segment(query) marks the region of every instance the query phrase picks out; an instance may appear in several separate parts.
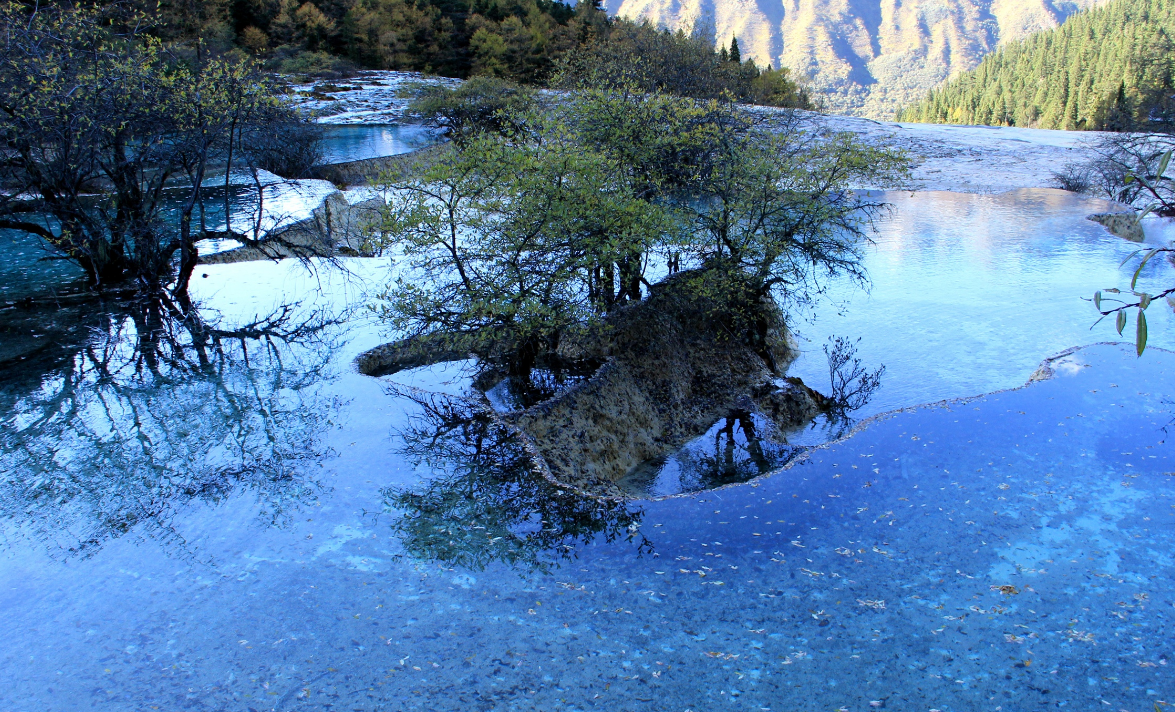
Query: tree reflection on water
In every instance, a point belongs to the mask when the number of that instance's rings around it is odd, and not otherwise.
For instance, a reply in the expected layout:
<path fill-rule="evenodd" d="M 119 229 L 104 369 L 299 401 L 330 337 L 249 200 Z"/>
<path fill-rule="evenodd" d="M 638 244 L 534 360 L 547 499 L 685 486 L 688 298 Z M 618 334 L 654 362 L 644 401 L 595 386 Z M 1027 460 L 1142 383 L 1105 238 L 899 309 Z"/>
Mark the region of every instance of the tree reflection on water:
<path fill-rule="evenodd" d="M 778 468 L 802 452 L 803 448 L 788 445 L 767 421 L 746 410 L 733 410 L 713 427 L 713 445 L 705 448 L 683 448 L 678 457 L 681 469 L 682 490 L 687 491 L 712 488 L 738 482 L 743 482 Z"/>
<path fill-rule="evenodd" d="M 320 443 L 335 403 L 318 396 L 312 386 L 322 380 L 330 348 L 325 336 L 333 322 L 319 313 L 302 319 L 289 308 L 230 331 L 205 322 L 197 312 L 170 314 L 165 304 L 136 302 L 85 315 L 85 336 L 62 340 L 30 357 L 0 366 L 0 405 L 6 414 L 0 444 L 0 513 L 20 531 L 47 544 L 51 554 L 92 555 L 107 542 L 132 532 L 182 548 L 185 541 L 172 522 L 189 504 L 216 504 L 248 492 L 255 496 L 265 524 L 281 525 L 300 505 L 324 489 L 313 476 L 314 465 L 330 454 Z M 50 329 L 44 338 L 53 342 L 63 334 Z"/>
<path fill-rule="evenodd" d="M 458 397 L 400 391 L 419 406 L 421 411 L 399 435 L 404 443 L 399 453 L 415 463 L 429 467 L 435 474 L 414 488 L 383 490 L 386 510 L 399 515 L 392 526 L 410 557 L 480 570 L 497 561 L 529 571 L 544 571 L 576 557 L 577 547 L 600 538 L 607 542 L 626 540 L 635 543 L 639 554 L 651 550 L 651 543 L 638 531 L 644 512 L 622 501 L 585 496 L 548 480 L 538 472 L 517 438 L 490 417 L 481 407 Z"/>

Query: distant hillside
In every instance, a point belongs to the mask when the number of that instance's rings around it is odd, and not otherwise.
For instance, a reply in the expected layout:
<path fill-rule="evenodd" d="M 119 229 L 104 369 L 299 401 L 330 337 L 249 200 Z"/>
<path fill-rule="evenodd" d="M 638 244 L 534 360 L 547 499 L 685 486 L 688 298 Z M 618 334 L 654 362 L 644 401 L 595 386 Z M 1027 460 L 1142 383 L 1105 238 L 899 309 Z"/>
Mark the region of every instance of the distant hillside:
<path fill-rule="evenodd" d="M 897 109 L 922 99 L 928 90 L 954 75 L 975 67 L 985 55 L 1009 41 L 1058 26 L 1068 15 L 1102 1 L 1098 0 L 605 0 L 610 13 L 690 32 L 698 25 L 713 24 L 717 41 L 727 46 L 736 35 L 744 58 L 753 58 L 761 66 L 782 66 L 812 78 L 813 88 L 826 91 L 829 109 L 889 120 Z"/>
<path fill-rule="evenodd" d="M 1175 3 L 1171 0 L 1115 0 L 1106 5 L 1074 15 L 1059 28 L 1012 43 L 985 58 L 976 69 L 958 77 L 899 114 L 903 121 L 1021 126 L 1057 129 L 1145 130 L 1171 124 L 1175 76 Z"/>

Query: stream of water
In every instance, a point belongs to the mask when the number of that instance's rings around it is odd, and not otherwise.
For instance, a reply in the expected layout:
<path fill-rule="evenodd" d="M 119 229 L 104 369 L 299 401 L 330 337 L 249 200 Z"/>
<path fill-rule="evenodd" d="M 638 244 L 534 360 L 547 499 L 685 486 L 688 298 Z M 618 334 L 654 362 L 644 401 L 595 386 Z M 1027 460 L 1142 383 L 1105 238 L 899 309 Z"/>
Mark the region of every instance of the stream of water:
<path fill-rule="evenodd" d="M 1043 358 L 1063 349 L 1118 338 L 1082 298 L 1130 279 L 1120 262 L 1134 248 L 1083 218 L 1106 204 L 1054 191 L 1020 191 L 1003 195 L 891 194 L 896 209 L 867 253 L 871 292 L 833 284 L 830 300 L 795 327 L 805 351 L 792 370 L 817 387 L 824 385 L 822 345 L 831 334 L 857 338 L 864 363 L 887 365 L 882 389 L 858 418 L 890 410 L 843 441 L 807 452 L 789 468 L 742 484 L 661 499 L 613 503 L 575 497 L 529 472 L 518 444 L 483 420 L 424 392 L 460 391 L 468 376 L 457 363 L 398 375 L 414 392 L 356 373 L 353 357 L 390 337 L 364 310 L 311 345 L 248 347 L 227 343 L 197 368 L 183 359 L 160 360 L 154 376 L 143 372 L 135 314 L 40 314 L 40 349 L 0 370 L 5 417 L 0 449 L 1 708 L 13 710 L 571 710 L 848 709 L 1026 710 L 1047 707 L 1147 711 L 1175 702 L 1169 629 L 1175 621 L 1175 448 L 1171 443 L 1175 324 L 1165 303 L 1151 307 L 1151 349 L 1139 359 L 1128 345 L 1089 346 L 1053 363 L 1054 378 L 1019 389 Z M 301 310 L 367 303 L 391 271 L 387 258 L 350 260 L 348 274 L 286 262 L 208 265 L 192 285 L 207 315 L 238 323 L 295 300 Z M 1142 278 L 1147 285 L 1172 281 L 1172 266 L 1156 262 Z M 912 409 L 920 403 L 964 396 L 977 398 Z"/>

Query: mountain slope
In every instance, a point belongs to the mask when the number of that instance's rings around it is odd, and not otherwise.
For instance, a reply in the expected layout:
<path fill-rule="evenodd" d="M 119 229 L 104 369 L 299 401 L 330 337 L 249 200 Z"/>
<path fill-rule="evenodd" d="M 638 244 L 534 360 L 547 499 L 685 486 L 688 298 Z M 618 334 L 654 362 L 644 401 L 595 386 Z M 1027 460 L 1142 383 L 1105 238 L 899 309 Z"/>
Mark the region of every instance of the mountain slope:
<path fill-rule="evenodd" d="M 954 74 L 970 69 L 1003 42 L 1057 26 L 1069 15 L 1100 0 L 607 0 L 608 12 L 688 31 L 712 24 L 717 41 L 728 45 L 732 36 L 737 36 L 744 58 L 754 58 L 757 63 L 784 66 L 810 77 L 815 88 L 827 91 L 829 109 L 879 118 L 892 118 L 895 109 L 921 99 L 928 90 Z"/>
<path fill-rule="evenodd" d="M 1144 130 L 1156 128 L 1155 121 L 1171 121 L 1175 86 L 1175 3 L 1170 0 L 1115 0 L 1107 5 L 1075 15 L 1059 28 L 1010 44 L 984 59 L 976 69 L 958 77 L 901 113 L 909 121 L 1025 126 L 1071 129 Z"/>

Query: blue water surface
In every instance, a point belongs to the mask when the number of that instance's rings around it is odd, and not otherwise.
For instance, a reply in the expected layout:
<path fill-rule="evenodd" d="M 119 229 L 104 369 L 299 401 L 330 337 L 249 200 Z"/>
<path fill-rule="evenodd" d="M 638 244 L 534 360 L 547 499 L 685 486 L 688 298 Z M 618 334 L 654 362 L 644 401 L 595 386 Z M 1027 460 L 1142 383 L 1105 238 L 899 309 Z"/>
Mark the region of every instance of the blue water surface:
<path fill-rule="evenodd" d="M 395 155 L 423 148 L 437 142 L 436 133 L 422 126 L 406 124 L 402 125 L 321 125 L 324 135 L 325 163 L 337 163 Z"/>
<path fill-rule="evenodd" d="M 1050 362 L 1048 379 L 1017 389 L 1052 352 L 1116 335 L 1089 329 L 1091 306 L 1080 298 L 1129 278 L 1120 262 L 1131 248 L 1083 218 L 1102 204 L 1051 192 L 1037 197 L 928 195 L 901 201 L 866 260 L 875 285 L 869 294 L 834 285 L 842 299 L 799 329 L 811 345 L 796 367 L 808 380 L 820 375 L 819 346 L 828 334 L 859 336 L 866 361 L 887 364 L 887 380 L 872 412 L 886 411 L 840 441 L 811 450 L 782 471 L 726 488 L 661 499 L 621 502 L 583 498 L 530 472 L 518 442 L 434 391 L 460 392 L 460 367 L 408 374 L 397 389 L 353 371 L 351 358 L 387 337 L 362 314 L 318 344 L 209 353 L 204 366 L 162 365 L 161 380 L 142 374 L 132 340 L 99 336 L 135 333 L 133 317 L 109 316 L 84 348 L 65 343 L 37 363 L 10 364 L 0 376 L 6 416 L 0 450 L 3 538 L 0 542 L 0 708 L 16 710 L 574 710 L 847 709 L 1027 710 L 1045 708 L 1146 710 L 1175 703 L 1170 666 L 1175 538 L 1175 455 L 1171 443 L 1174 358 L 1167 305 L 1153 305 L 1152 348 L 1140 360 L 1129 345 L 1094 345 Z M 389 266 L 356 260 L 357 283 L 274 263 L 211 265 L 196 287 L 207 308 L 243 320 L 289 293 L 308 301 L 316 288 L 344 302 L 362 303 Z M 1010 388 L 992 395 L 918 408 L 920 402 Z M 1146 280 L 1167 280 L 1170 267 L 1157 264 Z"/>

